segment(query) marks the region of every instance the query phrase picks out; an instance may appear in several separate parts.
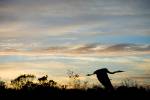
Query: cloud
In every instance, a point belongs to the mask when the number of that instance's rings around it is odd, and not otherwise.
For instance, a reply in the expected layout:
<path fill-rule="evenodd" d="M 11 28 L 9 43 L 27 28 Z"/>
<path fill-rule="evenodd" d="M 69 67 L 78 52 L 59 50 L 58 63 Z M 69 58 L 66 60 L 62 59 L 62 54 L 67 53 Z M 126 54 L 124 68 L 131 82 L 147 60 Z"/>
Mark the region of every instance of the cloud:
<path fill-rule="evenodd" d="M 149 80 L 150 79 L 150 75 L 148 76 L 147 76 L 139 77 L 141 76 L 137 77 L 132 77 L 130 78 L 136 79 L 145 80 L 145 79 Z"/>
<path fill-rule="evenodd" d="M 108 47 L 103 50 L 105 51 L 150 51 L 150 45 L 143 45 L 129 44 L 116 44 L 118 45 L 113 45 Z"/>
<path fill-rule="evenodd" d="M 144 59 L 143 57 L 143 61 L 139 63 L 135 64 L 136 68 L 135 70 L 139 70 L 145 72 L 143 73 L 148 74 L 150 70 L 150 66 L 149 68 L 150 62 L 150 58 L 146 58 Z"/>
<path fill-rule="evenodd" d="M 126 52 L 140 53 L 144 53 L 149 52 L 149 47 L 140 45 L 136 45 L 137 42 L 149 42 L 149 38 L 148 40 L 150 30 L 149 27 L 149 10 L 150 8 L 147 4 L 150 2 L 147 0 L 136 0 L 138 1 L 130 0 L 125 1 L 123 0 L 108 0 L 110 1 L 102 0 L 96 0 L 92 1 L 88 0 L 52 0 L 26 0 L 28 1 L 20 0 L 1 0 L 0 3 L 0 14 L 1 12 L 0 19 L 0 36 L 0 50 L 2 55 L 11 53 L 24 54 L 41 54 L 39 53 L 48 54 L 54 53 L 65 54 L 96 54 L 101 55 L 105 53 L 119 53 L 123 52 L 127 54 Z M 106 45 L 106 46 L 95 44 L 98 43 L 115 43 L 117 42 L 117 45 Z M 13 41 L 5 42 L 1 40 L 9 40 L 11 36 L 18 41 L 11 42 Z M 64 47 L 65 44 L 71 44 L 71 46 Z M 133 44 L 128 44 L 128 42 L 133 42 Z M 75 44 L 81 44 L 79 47 Z"/>
<path fill-rule="evenodd" d="M 17 36 L 26 37 L 24 36 L 30 37 L 31 35 L 35 37 L 38 36 L 48 35 L 53 36 L 53 35 L 60 36 L 70 33 L 73 35 L 77 33 L 79 33 L 78 35 L 82 34 L 84 35 L 88 33 L 91 34 L 95 33 L 102 34 L 100 33 L 107 34 L 117 33 L 122 34 L 136 34 L 148 34 L 149 32 L 149 24 L 145 24 L 150 22 L 149 21 L 149 11 L 150 7 L 147 5 L 150 1 L 144 0 L 145 1 L 138 0 L 135 3 L 134 0 L 129 0 L 125 1 L 121 0 L 112 0 L 114 1 L 108 0 L 109 1 L 101 0 L 96 0 L 92 1 L 88 0 L 75 0 L 77 1 L 71 0 L 37 0 L 39 1 L 33 0 L 26 0 L 28 1 L 20 0 L 1 0 L 0 3 L 0 14 L 1 12 L 0 19 L 0 31 L 1 37 L 8 37 L 13 36 L 13 37 Z M 101 31 L 104 30 L 106 31 Z"/>
<path fill-rule="evenodd" d="M 92 44 L 82 44 L 84 45 L 79 45 L 71 46 L 73 45 L 59 46 L 55 46 L 45 47 L 37 48 L 31 49 L 33 48 L 27 49 L 28 48 L 16 49 L 15 48 L 3 49 L 1 50 L 0 55 L 16 55 L 14 54 L 21 55 L 60 55 L 69 56 L 76 55 L 91 56 L 89 55 L 98 56 L 111 56 L 128 55 L 140 55 L 149 54 L 150 52 L 150 46 L 148 44 L 142 45 L 144 44 L 122 44 L 108 45 Z"/>
<path fill-rule="evenodd" d="M 130 55 L 130 53 L 132 54 L 137 53 L 141 54 L 139 53 L 145 53 L 143 52 L 147 53 L 150 52 L 150 50 L 149 45 L 145 45 L 129 44 L 118 44 L 107 46 L 109 45 L 103 46 L 103 45 L 101 46 L 97 44 L 93 44 L 89 45 L 86 45 L 79 47 L 75 49 L 73 49 L 70 51 L 75 53 L 82 54 L 91 54 L 89 53 L 94 54 L 98 54 L 100 55 L 104 53 L 113 53 L 117 55 L 118 55 L 117 53 L 121 54 L 125 54 L 124 53 L 128 55 L 128 52 Z"/>

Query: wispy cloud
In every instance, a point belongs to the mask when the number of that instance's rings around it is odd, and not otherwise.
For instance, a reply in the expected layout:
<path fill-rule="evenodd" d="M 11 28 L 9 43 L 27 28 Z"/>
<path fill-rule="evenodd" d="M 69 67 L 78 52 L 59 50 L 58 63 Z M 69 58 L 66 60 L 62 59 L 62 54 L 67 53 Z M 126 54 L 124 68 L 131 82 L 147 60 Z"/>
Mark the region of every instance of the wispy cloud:
<path fill-rule="evenodd" d="M 150 51 L 150 45 L 144 45 L 130 44 L 116 44 L 118 45 L 113 45 L 108 47 L 103 50 L 105 51 Z"/>
<path fill-rule="evenodd" d="M 42 48 L 34 49 L 29 50 L 23 49 L 4 49 L 0 51 L 1 55 L 15 55 L 13 54 L 24 55 L 53 55 L 57 54 L 58 55 L 93 55 L 91 54 L 95 55 L 99 55 L 112 56 L 113 54 L 113 56 L 117 55 L 115 56 L 122 55 L 132 55 L 149 54 L 150 52 L 150 46 L 147 44 L 143 45 L 142 43 L 142 45 L 138 44 L 124 44 L 108 45 L 91 44 L 86 44 L 88 45 L 81 45 L 69 46 L 71 45 L 67 46 L 58 46 Z"/>
<path fill-rule="evenodd" d="M 102 34 L 100 33 L 106 34 L 110 34 L 114 33 L 125 34 L 144 34 L 148 35 L 149 31 L 149 14 L 150 7 L 146 4 L 150 4 L 148 0 L 137 0 L 136 2 L 133 0 L 129 0 L 125 1 L 121 0 L 107 0 L 109 1 L 101 0 L 96 0 L 92 1 L 88 0 L 76 0 L 78 1 L 70 0 L 37 0 L 39 1 L 33 0 L 26 0 L 28 1 L 20 0 L 1 0 L 0 3 L 1 4 L 0 9 L 0 23 L 1 21 L 0 27 L 0 31 L 1 37 L 8 37 L 12 36 L 13 37 L 18 36 L 22 37 L 39 36 L 48 35 L 52 36 L 54 35 L 59 36 L 70 33 L 77 34 L 75 33 L 83 34 L 87 34 L 87 33 L 91 34 L 95 33 Z"/>

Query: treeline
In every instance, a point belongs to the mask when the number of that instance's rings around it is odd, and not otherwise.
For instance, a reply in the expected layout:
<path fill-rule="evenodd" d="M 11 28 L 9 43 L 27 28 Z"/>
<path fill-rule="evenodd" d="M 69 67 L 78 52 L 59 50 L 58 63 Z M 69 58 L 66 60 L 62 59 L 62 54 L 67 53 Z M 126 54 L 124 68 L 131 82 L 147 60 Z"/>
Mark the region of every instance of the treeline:
<path fill-rule="evenodd" d="M 8 86 L 2 81 L 0 81 L 0 97 L 7 98 L 11 98 L 9 97 L 16 98 L 53 98 L 51 97 L 60 98 L 71 98 L 69 99 L 74 98 L 118 98 L 118 99 L 123 97 L 124 98 L 137 97 L 141 97 L 146 99 L 150 99 L 150 89 L 145 87 L 138 87 L 137 85 L 131 86 L 130 84 L 132 83 L 125 83 L 124 85 L 114 88 L 116 89 L 112 92 L 113 91 L 108 91 L 103 88 L 98 86 L 94 86 L 89 88 L 85 87 L 80 88 L 80 83 L 78 79 L 79 75 L 73 73 L 69 73 L 69 78 L 71 78 L 73 80 L 74 84 L 74 88 L 67 88 L 67 85 L 61 85 L 56 82 L 53 80 L 48 80 L 48 76 L 47 75 L 39 78 L 35 81 L 36 76 L 35 75 L 27 74 L 21 75 L 11 81 L 10 85 Z"/>

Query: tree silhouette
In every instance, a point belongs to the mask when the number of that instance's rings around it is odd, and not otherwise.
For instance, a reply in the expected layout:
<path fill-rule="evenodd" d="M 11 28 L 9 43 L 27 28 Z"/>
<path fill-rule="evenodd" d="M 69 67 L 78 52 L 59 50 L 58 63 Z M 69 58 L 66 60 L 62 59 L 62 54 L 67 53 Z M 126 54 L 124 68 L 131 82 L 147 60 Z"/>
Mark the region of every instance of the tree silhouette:
<path fill-rule="evenodd" d="M 58 83 L 53 80 L 49 80 L 48 85 L 49 83 L 50 87 L 55 87 L 57 84 Z"/>
<path fill-rule="evenodd" d="M 58 87 L 56 82 L 53 80 L 48 80 L 45 82 L 41 84 L 39 83 L 33 82 L 33 79 L 36 77 L 33 75 L 25 74 L 19 76 L 13 80 L 11 81 L 14 86 L 18 88 L 8 88 L 6 83 L 2 81 L 0 81 L 0 98 L 7 98 L 11 97 L 11 99 L 25 99 L 23 98 L 29 99 L 27 98 L 34 99 L 39 99 L 39 98 L 43 99 L 45 98 L 66 99 L 66 97 L 74 98 L 78 99 L 87 97 L 88 98 L 96 98 L 107 99 L 108 97 L 115 100 L 116 99 L 120 99 L 121 97 L 131 99 L 131 97 L 142 97 L 143 99 L 148 98 L 149 98 L 150 94 L 150 88 L 137 87 L 137 85 L 134 86 L 133 82 L 129 80 L 130 81 L 125 81 L 125 86 L 123 83 L 122 86 L 116 87 L 115 88 L 111 93 L 100 87 L 92 87 L 85 89 L 80 88 L 76 87 L 76 86 L 71 89 L 70 88 L 66 88 L 66 86 Z M 79 77 L 80 76 L 72 71 L 71 70 L 68 74 L 69 78 L 70 78 L 76 81 Z M 87 85 L 87 82 L 84 84 Z M 76 84 L 76 83 L 74 83 L 72 84 Z"/>
<path fill-rule="evenodd" d="M 80 83 L 79 74 L 76 73 L 70 70 L 68 70 L 67 75 L 68 75 L 70 80 L 69 85 L 74 88 L 79 88 L 80 87 Z"/>
<path fill-rule="evenodd" d="M 18 77 L 11 81 L 11 85 L 12 84 L 14 88 L 18 89 L 22 88 L 25 84 L 29 84 L 33 83 L 34 78 L 35 80 L 35 75 L 28 74 L 24 74 L 19 76 Z"/>
<path fill-rule="evenodd" d="M 38 78 L 39 83 L 43 84 L 43 83 L 47 82 L 48 75 L 46 75 L 40 78 Z"/>
<path fill-rule="evenodd" d="M 5 86 L 5 82 L 0 80 L 0 89 L 5 89 L 6 85 Z"/>

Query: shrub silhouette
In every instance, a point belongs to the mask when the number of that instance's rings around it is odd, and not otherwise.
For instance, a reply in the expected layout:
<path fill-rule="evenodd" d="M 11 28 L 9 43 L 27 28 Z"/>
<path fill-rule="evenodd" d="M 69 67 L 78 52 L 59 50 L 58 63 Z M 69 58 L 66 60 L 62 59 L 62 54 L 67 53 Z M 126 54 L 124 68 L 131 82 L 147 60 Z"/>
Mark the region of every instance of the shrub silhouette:
<path fill-rule="evenodd" d="M 80 88 L 81 85 L 79 77 L 79 74 L 75 73 L 74 71 L 68 70 L 67 74 L 70 80 L 69 82 L 69 86 L 72 88 Z"/>
<path fill-rule="evenodd" d="M 50 87 L 54 87 L 57 86 L 57 82 L 53 81 L 54 80 L 49 80 L 48 84 L 49 84 Z"/>
<path fill-rule="evenodd" d="M 0 98 L 5 97 L 5 98 L 8 97 L 20 99 L 25 98 L 35 99 L 35 98 L 39 99 L 40 98 L 52 98 L 54 97 L 55 99 L 58 98 L 64 99 L 69 98 L 80 99 L 81 97 L 85 98 L 99 98 L 103 99 L 104 98 L 119 99 L 123 97 L 123 98 L 127 98 L 129 99 L 132 97 L 142 97 L 143 99 L 146 98 L 150 98 L 150 89 L 148 88 L 140 87 L 136 85 L 133 86 L 133 85 L 128 86 L 127 84 L 132 84 L 132 81 L 126 81 L 126 85 L 122 85 L 118 87 L 115 88 L 113 92 L 109 92 L 104 88 L 102 88 L 98 86 L 94 86 L 86 89 L 79 88 L 73 87 L 75 88 L 66 88 L 66 86 L 65 85 L 59 86 L 58 83 L 53 80 L 48 80 L 44 82 L 41 83 L 37 82 L 33 82 L 33 81 L 35 78 L 35 76 L 33 75 L 24 74 L 19 76 L 10 82 L 12 82 L 14 86 L 14 88 L 8 88 L 5 83 L 6 82 L 1 81 L 0 88 Z M 77 79 L 74 73 L 72 77 L 72 72 L 70 77 Z M 16 90 L 16 87 L 19 87 L 19 89 L 17 88 Z"/>
<path fill-rule="evenodd" d="M 5 87 L 5 82 L 0 80 L 0 88 L 1 88 Z"/>
<path fill-rule="evenodd" d="M 127 79 L 122 82 L 122 86 L 129 87 L 138 87 L 138 85 L 136 81 L 135 80 Z"/>
<path fill-rule="evenodd" d="M 34 80 L 35 76 L 35 75 L 28 74 L 24 74 L 19 76 L 18 77 L 11 81 L 11 85 L 12 84 L 14 88 L 19 89 L 23 87 L 24 85 L 28 84 L 29 85 L 33 83 L 32 81 Z"/>
<path fill-rule="evenodd" d="M 44 76 L 40 78 L 38 78 L 39 83 L 41 83 L 41 84 L 46 82 L 48 77 L 48 75 Z"/>

